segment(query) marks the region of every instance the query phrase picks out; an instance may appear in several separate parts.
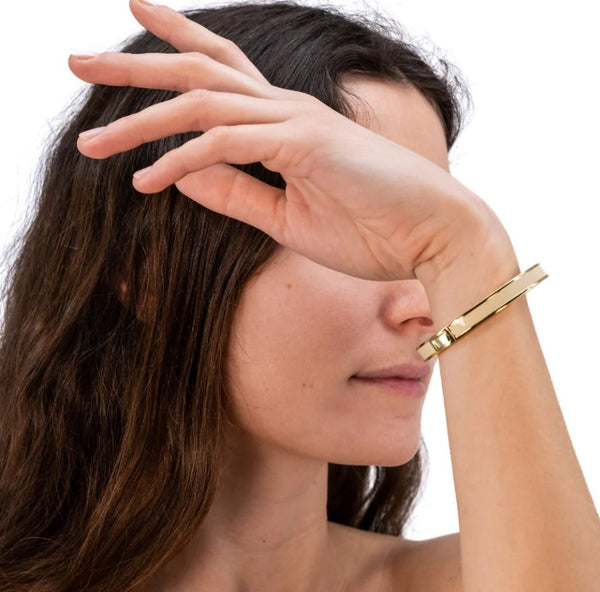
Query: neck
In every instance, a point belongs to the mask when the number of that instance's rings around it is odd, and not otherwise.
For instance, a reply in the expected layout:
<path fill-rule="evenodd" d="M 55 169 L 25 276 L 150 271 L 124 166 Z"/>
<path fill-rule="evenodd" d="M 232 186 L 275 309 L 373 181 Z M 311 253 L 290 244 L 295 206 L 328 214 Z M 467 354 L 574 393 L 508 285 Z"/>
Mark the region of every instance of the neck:
<path fill-rule="evenodd" d="M 296 456 L 282 449 L 274 449 L 263 443 L 249 442 L 241 433 L 233 433 L 228 441 L 223 471 L 214 501 L 198 533 L 188 548 L 163 569 L 157 578 L 157 590 L 181 591 L 207 589 L 231 592 L 276 589 L 280 591 L 292 591 L 328 589 L 327 575 L 332 573 L 331 529 L 326 517 L 328 466 L 326 462 Z"/>

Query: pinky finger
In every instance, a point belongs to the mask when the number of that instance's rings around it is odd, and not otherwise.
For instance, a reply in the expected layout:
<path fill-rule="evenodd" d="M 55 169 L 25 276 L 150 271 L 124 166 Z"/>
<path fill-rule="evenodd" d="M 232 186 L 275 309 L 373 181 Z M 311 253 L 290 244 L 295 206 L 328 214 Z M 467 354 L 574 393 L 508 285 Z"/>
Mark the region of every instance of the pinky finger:
<path fill-rule="evenodd" d="M 281 205 L 285 200 L 285 191 L 267 184 L 229 165 L 218 164 L 203 170 L 189 174 L 176 183 L 177 188 L 185 195 L 207 208 L 216 212 L 236 219 L 249 224 L 269 234 L 277 241 L 280 234 L 279 214 L 282 210 Z"/>
<path fill-rule="evenodd" d="M 134 187 L 142 193 L 154 193 L 162 190 L 189 174 L 205 169 L 213 165 L 222 163 L 231 164 L 247 164 L 258 162 L 266 163 L 274 160 L 280 152 L 281 142 L 277 140 L 277 132 L 280 124 L 245 125 L 214 127 L 200 136 L 165 154 L 151 166 L 135 173 L 133 177 Z"/>

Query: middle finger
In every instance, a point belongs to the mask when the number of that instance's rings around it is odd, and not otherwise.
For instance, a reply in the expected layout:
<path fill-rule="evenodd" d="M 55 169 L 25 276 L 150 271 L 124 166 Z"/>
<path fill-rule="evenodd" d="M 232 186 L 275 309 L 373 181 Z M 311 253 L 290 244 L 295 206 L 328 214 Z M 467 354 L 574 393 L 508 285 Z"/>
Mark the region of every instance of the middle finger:
<path fill-rule="evenodd" d="M 206 131 L 217 126 L 228 126 L 246 124 L 278 123 L 288 118 L 291 113 L 289 102 L 196 89 L 112 122 L 105 127 L 82 133 L 78 141 L 78 149 L 88 157 L 102 159 L 158 139 L 180 133 Z"/>

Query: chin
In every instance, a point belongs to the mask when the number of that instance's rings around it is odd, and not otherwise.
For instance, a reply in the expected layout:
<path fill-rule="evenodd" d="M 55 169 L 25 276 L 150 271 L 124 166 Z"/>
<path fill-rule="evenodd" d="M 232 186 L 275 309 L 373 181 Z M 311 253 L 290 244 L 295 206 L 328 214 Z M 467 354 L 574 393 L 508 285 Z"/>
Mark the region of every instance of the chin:
<path fill-rule="evenodd" d="M 419 450 L 421 444 L 420 431 L 416 437 L 405 437 L 400 440 L 396 438 L 389 441 L 383 442 L 380 439 L 376 442 L 371 441 L 368 445 L 357 438 L 352 445 L 347 447 L 343 454 L 337 454 L 329 461 L 336 464 L 364 466 L 367 465 L 390 467 L 400 466 L 405 464 L 412 460 Z"/>

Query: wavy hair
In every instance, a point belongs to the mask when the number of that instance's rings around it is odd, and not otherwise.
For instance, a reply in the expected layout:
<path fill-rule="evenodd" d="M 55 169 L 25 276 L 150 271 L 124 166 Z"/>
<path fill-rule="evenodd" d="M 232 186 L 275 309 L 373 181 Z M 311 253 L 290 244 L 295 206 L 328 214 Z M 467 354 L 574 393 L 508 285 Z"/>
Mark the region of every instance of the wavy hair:
<path fill-rule="evenodd" d="M 75 149 L 79 131 L 98 127 L 176 95 L 168 91 L 93 85 L 48 147 L 34 218 L 20 239 L 5 289 L 0 354 L 0 592 L 129 592 L 141 585 L 191 539 L 209 509 L 219 477 L 227 403 L 225 364 L 234 309 L 246 282 L 268 262 L 278 245 L 260 230 L 200 207 L 172 186 L 155 195 L 141 197 L 131 186 L 131 175 L 194 135 L 182 134 L 152 142 L 105 160 L 91 160 Z M 186 12 L 188 17 L 236 43 L 273 85 L 309 93 L 348 117 L 353 116 L 342 86 L 343 76 L 360 75 L 400 81 L 416 88 L 438 109 L 450 149 L 461 127 L 464 100 L 469 94 L 454 68 L 440 57 L 436 60 L 411 43 L 398 25 L 382 18 L 347 17 L 334 10 L 284 3 L 243 3 Z M 328 519 L 365 530 L 401 535 L 421 482 L 421 452 L 400 467 L 329 466 Z M 145 31 L 123 46 L 125 53 L 174 52 L 172 47 Z M 255 163 L 241 168 L 263 181 L 283 188 L 283 178 Z M 119 293 L 120 282 L 127 282 L 126 294 Z"/>

